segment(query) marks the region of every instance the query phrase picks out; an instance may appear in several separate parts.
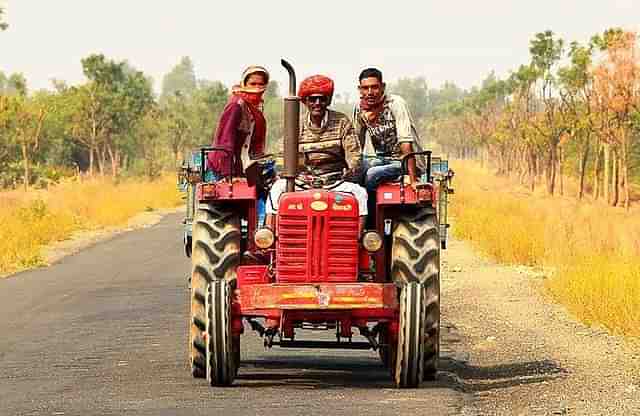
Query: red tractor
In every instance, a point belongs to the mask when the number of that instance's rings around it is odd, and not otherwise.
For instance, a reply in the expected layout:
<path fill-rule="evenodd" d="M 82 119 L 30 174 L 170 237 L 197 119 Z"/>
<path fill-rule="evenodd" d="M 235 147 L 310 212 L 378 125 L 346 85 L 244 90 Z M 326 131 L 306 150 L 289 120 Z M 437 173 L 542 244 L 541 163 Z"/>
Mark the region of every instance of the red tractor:
<path fill-rule="evenodd" d="M 404 181 L 383 184 L 378 187 L 374 229 L 359 232 L 358 204 L 354 196 L 311 185 L 306 190 L 294 191 L 294 180 L 297 174 L 300 101 L 296 94 L 296 81 L 294 69 L 283 59 L 283 64 L 290 74 L 289 96 L 285 98 L 285 141 L 283 177 L 287 180 L 287 192 L 281 196 L 274 230 L 258 226 L 258 187 L 252 175 L 196 184 L 196 206 L 193 223 L 190 331 L 189 342 L 191 371 L 194 377 L 206 378 L 212 386 L 232 385 L 240 364 L 240 345 L 245 321 L 262 336 L 266 347 L 375 349 L 398 387 L 417 387 L 424 380 L 433 379 L 436 375 L 439 353 L 440 313 L 440 243 L 437 207 L 438 191 L 430 177 L 430 151 L 412 155 L 426 158 L 426 170 L 422 177 L 428 179 L 415 186 L 405 186 Z M 308 341 L 296 339 L 296 329 L 309 328 L 336 330 L 336 341 Z M 366 341 L 358 342 L 351 340 L 356 328 Z M 217 149 L 202 149 L 204 161 L 208 151 Z"/>

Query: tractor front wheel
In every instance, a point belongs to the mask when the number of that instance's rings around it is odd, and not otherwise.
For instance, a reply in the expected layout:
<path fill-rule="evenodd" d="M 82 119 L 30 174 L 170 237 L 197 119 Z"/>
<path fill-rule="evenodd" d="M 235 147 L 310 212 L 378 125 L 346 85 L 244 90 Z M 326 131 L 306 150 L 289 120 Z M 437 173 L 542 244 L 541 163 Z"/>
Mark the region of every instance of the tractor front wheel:
<path fill-rule="evenodd" d="M 412 299 L 418 302 L 422 314 L 420 318 L 422 347 L 423 363 L 417 376 L 425 380 L 432 380 L 436 377 L 440 345 L 440 249 L 439 226 L 435 212 L 432 208 L 422 208 L 396 220 L 393 235 L 391 272 L 393 281 L 401 288 L 400 323 L 397 347 L 394 352 L 396 356 L 396 384 L 400 387 L 418 386 L 414 381 L 414 373 L 409 373 L 409 378 L 405 377 L 399 366 L 404 365 L 398 362 L 404 357 L 402 341 L 412 336 L 413 329 L 403 327 L 403 323 L 411 323 L 411 319 L 419 319 L 411 314 L 411 308 L 418 308 Z M 413 284 L 418 284 L 420 295 L 413 296 Z"/>
<path fill-rule="evenodd" d="M 208 285 L 207 302 L 207 347 L 206 351 L 207 367 L 207 379 L 212 386 L 228 386 L 233 383 L 239 367 L 239 336 L 232 335 L 231 316 L 231 294 L 230 285 L 224 280 L 217 280 Z"/>
<path fill-rule="evenodd" d="M 412 282 L 402 287 L 400 295 L 400 316 L 397 346 L 394 352 L 396 353 L 394 371 L 394 378 L 397 388 L 414 388 L 419 386 L 424 376 L 424 359 L 425 345 L 424 341 L 425 319 L 425 293 L 424 288 L 420 283 Z"/>

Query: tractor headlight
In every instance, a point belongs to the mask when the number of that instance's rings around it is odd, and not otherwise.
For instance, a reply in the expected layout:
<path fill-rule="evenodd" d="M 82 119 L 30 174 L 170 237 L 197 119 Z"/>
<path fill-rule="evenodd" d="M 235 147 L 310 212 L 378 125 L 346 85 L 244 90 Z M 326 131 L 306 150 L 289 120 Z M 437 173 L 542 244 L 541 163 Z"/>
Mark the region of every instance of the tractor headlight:
<path fill-rule="evenodd" d="M 272 230 L 268 228 L 262 228 L 257 230 L 254 236 L 254 241 L 256 245 L 259 249 L 267 249 L 273 246 L 275 240 L 275 236 Z"/>
<path fill-rule="evenodd" d="M 379 250 L 382 246 L 383 241 L 380 235 L 375 231 L 368 231 L 363 234 L 362 240 L 362 244 L 365 249 L 369 252 L 375 252 Z"/>

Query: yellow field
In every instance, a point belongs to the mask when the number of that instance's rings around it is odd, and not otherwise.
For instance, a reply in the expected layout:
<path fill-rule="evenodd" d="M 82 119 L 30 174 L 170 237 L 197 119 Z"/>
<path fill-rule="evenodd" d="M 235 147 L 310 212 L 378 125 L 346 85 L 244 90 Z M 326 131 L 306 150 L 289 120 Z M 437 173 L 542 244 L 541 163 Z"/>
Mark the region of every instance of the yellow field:
<path fill-rule="evenodd" d="M 496 177 L 474 164 L 456 162 L 455 193 L 452 204 L 453 230 L 456 235 L 470 241 L 482 251 L 500 262 L 544 267 L 554 272 L 544 282 L 549 294 L 585 322 L 601 324 L 613 332 L 633 336 L 640 336 L 640 217 L 637 211 L 628 213 L 623 209 L 568 198 L 531 195 L 509 179 Z"/>
<path fill-rule="evenodd" d="M 17 191 L 0 193 L 0 275 L 42 264 L 41 248 L 47 244 L 68 238 L 74 231 L 122 225 L 134 215 L 143 211 L 176 206 L 180 203 L 180 195 L 176 188 L 175 177 L 168 174 L 155 182 L 133 181 L 125 181 L 117 184 L 108 179 L 97 179 L 80 183 L 74 182 L 63 183 L 47 191 L 32 191 L 28 193 Z"/>

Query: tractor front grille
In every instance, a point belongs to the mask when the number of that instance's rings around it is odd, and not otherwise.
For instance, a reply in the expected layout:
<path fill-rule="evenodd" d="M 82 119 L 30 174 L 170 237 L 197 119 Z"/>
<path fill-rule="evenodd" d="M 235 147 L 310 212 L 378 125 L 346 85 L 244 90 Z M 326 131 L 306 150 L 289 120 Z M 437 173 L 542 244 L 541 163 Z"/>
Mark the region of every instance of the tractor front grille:
<path fill-rule="evenodd" d="M 277 281 L 284 283 L 315 282 L 349 282 L 357 280 L 358 257 L 358 217 L 331 216 L 329 211 L 308 215 L 281 215 L 278 220 L 278 237 L 276 261 Z"/>

